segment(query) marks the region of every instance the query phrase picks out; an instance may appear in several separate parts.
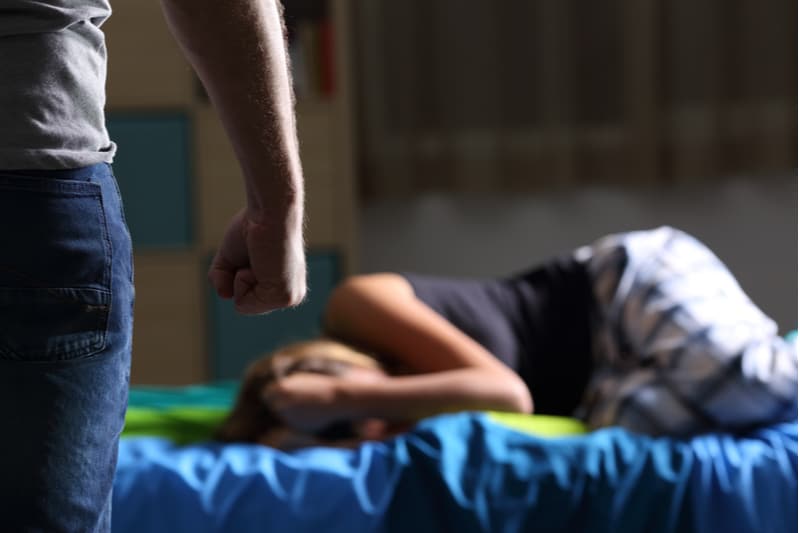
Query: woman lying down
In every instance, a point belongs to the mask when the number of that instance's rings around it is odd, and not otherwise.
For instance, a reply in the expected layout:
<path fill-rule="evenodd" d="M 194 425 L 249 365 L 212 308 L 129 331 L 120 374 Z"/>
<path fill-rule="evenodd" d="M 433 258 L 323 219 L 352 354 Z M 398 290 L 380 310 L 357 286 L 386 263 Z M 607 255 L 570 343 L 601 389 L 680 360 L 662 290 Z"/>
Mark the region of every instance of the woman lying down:
<path fill-rule="evenodd" d="M 350 445 L 361 440 L 386 438 L 426 416 L 461 410 L 496 410 L 580 417 L 592 428 L 617 425 L 645 434 L 682 436 L 705 431 L 739 431 L 797 417 L 797 348 L 777 335 L 776 325 L 749 300 L 726 267 L 700 242 L 675 228 L 663 227 L 655 230 L 610 235 L 574 252 L 508 278 L 468 280 L 390 273 L 356 276 L 345 281 L 333 292 L 324 315 L 325 338 L 287 346 L 253 364 L 247 371 L 235 407 L 217 434 L 222 441 L 257 442 L 284 449 L 315 445 Z"/>

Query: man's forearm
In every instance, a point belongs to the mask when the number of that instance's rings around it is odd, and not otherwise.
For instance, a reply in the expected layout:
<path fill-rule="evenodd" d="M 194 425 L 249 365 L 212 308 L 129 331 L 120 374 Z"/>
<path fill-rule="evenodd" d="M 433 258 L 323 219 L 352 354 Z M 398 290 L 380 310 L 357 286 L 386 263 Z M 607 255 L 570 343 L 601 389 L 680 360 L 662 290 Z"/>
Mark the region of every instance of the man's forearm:
<path fill-rule="evenodd" d="M 302 223 L 303 186 L 296 131 L 293 100 L 280 5 L 277 0 L 161 0 L 169 26 L 204 85 L 226 129 L 244 174 L 249 214 L 255 217 L 268 216 L 266 220 L 254 221 L 272 223 L 276 220 L 298 225 Z M 299 209 L 299 216 L 284 217 L 287 212 L 297 215 Z"/>

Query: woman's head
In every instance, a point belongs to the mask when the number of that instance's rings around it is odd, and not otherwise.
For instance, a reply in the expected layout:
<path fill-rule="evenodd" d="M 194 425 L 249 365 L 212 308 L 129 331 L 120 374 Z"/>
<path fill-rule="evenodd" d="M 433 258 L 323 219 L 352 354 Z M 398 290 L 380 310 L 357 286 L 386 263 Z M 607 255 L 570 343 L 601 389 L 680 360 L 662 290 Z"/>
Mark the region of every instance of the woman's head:
<path fill-rule="evenodd" d="M 372 373 L 379 375 L 384 373 L 383 367 L 375 358 L 350 346 L 331 339 L 317 339 L 288 345 L 252 363 L 246 372 L 233 410 L 217 432 L 216 437 L 224 442 L 258 442 L 280 448 L 294 448 L 354 437 L 355 430 L 352 424 L 336 424 L 316 435 L 307 435 L 295 431 L 271 409 L 264 399 L 265 392 L 275 382 L 298 372 L 314 373 L 335 376 L 343 376 L 349 373 Z"/>
<path fill-rule="evenodd" d="M 273 379 L 278 379 L 297 372 L 306 372 L 319 373 L 327 375 L 341 375 L 353 369 L 373 370 L 377 372 L 383 372 L 382 367 L 375 358 L 350 346 L 334 340 L 324 338 L 290 344 L 280 349 L 263 359 L 253 364 L 246 373 L 246 380 L 251 374 L 263 376 L 265 371 L 267 375 Z"/>

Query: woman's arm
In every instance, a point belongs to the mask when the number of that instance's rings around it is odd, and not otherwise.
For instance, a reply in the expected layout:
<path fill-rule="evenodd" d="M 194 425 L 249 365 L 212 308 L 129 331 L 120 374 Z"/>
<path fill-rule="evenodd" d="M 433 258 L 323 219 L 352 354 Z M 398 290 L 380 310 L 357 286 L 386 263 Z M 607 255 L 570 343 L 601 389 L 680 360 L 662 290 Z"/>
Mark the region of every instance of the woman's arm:
<path fill-rule="evenodd" d="M 336 422 L 376 419 L 392 423 L 412 422 L 425 417 L 448 412 L 467 410 L 490 410 L 530 412 L 532 404 L 527 389 L 516 375 L 487 372 L 477 368 L 465 368 L 439 372 L 406 376 L 385 376 L 369 380 L 352 379 L 349 375 L 335 376 L 299 372 L 286 377 L 270 385 L 261 398 L 291 427 L 302 432 L 315 433 Z"/>
<path fill-rule="evenodd" d="M 376 352 L 408 371 L 410 375 L 392 376 L 351 373 L 335 376 L 299 372 L 278 380 L 269 387 L 262 398 L 289 424 L 300 431 L 315 432 L 337 421 L 376 418 L 392 422 L 406 422 L 441 413 L 464 410 L 498 410 L 529 413 L 533 408 L 533 401 L 526 385 L 517 374 L 499 361 L 480 345 L 418 299 L 409 283 L 401 276 L 392 273 L 352 277 L 336 288 L 329 301 L 325 314 L 325 326 L 328 334 L 364 349 Z"/>
<path fill-rule="evenodd" d="M 409 283 L 401 276 L 394 274 L 375 274 L 350 278 L 338 287 L 331 296 L 325 314 L 326 330 L 333 336 L 388 357 L 409 371 L 411 375 L 369 381 L 341 379 L 335 388 L 334 399 L 352 418 L 381 417 L 394 420 L 409 420 L 447 411 L 484 409 L 532 412 L 533 401 L 527 387 L 518 375 L 499 361 L 480 345 L 418 299 Z"/>

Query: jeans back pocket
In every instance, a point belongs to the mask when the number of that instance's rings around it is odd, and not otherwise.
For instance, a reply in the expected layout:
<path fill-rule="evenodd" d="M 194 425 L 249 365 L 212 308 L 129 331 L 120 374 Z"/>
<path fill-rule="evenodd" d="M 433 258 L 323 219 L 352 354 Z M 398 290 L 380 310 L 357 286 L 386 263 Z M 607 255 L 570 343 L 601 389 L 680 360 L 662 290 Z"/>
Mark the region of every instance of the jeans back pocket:
<path fill-rule="evenodd" d="M 105 346 L 107 323 L 111 300 L 110 292 L 93 289 L 80 289 L 58 288 L 54 289 L 24 288 L 20 289 L 0 288 L 0 358 L 30 361 L 47 361 L 71 359 L 87 356 L 101 351 Z"/>
<path fill-rule="evenodd" d="M 28 361 L 44 361 L 65 360 L 87 357 L 100 351 L 105 347 L 111 301 L 111 248 L 103 206 L 101 189 L 98 184 L 82 181 L 4 174 L 0 173 L 0 296 L 0 358 Z"/>

